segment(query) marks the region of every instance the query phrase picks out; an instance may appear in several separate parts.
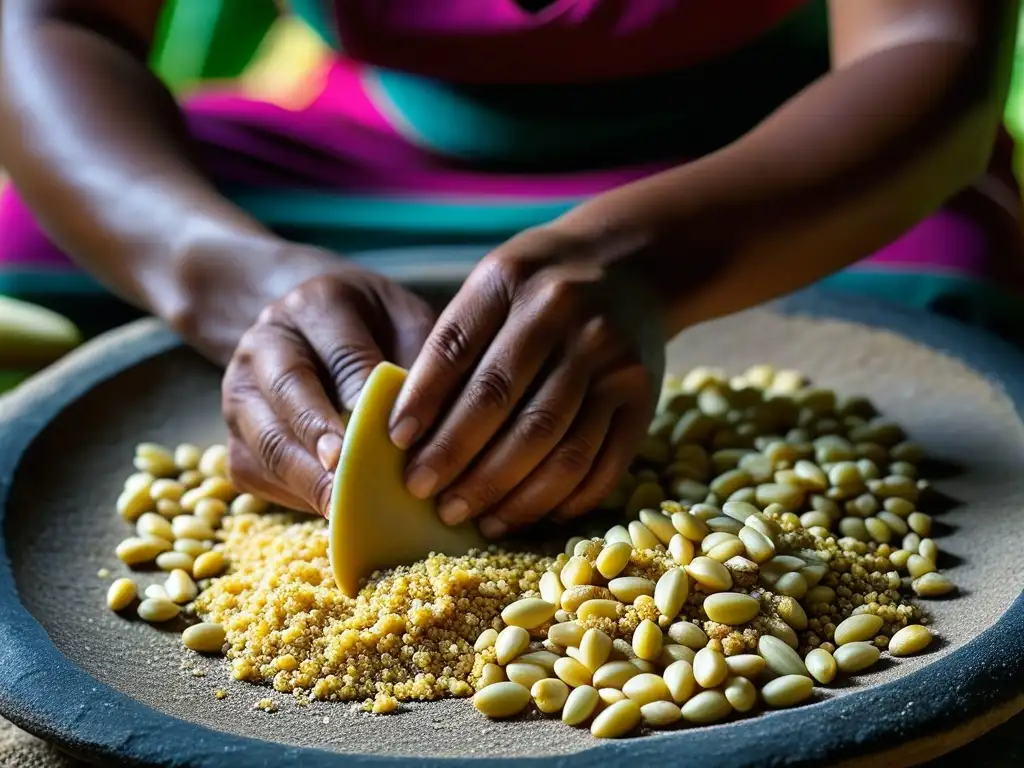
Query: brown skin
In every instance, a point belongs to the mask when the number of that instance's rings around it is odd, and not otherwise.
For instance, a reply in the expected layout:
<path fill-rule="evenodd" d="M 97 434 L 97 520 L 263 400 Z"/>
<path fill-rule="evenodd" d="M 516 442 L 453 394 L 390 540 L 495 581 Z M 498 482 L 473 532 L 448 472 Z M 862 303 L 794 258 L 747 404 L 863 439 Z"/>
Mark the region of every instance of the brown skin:
<path fill-rule="evenodd" d="M 3 0 L 0 36 L 0 159 L 50 235 L 69 255 L 121 297 L 163 318 L 192 345 L 227 368 L 223 397 L 233 478 L 239 486 L 296 508 L 326 512 L 331 479 L 323 467 L 336 465 L 341 428 L 336 406 L 349 407 L 376 361 L 393 355 L 406 366 L 425 338 L 434 316 L 424 302 L 404 289 L 321 250 L 283 241 L 221 196 L 197 165 L 178 105 L 145 65 L 163 0 Z M 310 317 L 361 319 L 343 327 L 336 339 L 317 342 L 307 337 Z M 301 406 L 310 390 L 322 393 Z"/>
<path fill-rule="evenodd" d="M 114 292 L 167 320 L 188 342 L 227 367 L 223 406 L 230 429 L 231 467 L 236 484 L 292 506 L 325 512 L 343 430 L 336 406 L 350 407 L 374 363 L 387 357 L 413 369 L 392 421 L 395 442 L 413 447 L 409 478 L 418 494 L 440 492 L 444 519 L 479 518 L 484 532 L 495 536 L 554 511 L 565 518 L 583 512 L 615 483 L 644 431 L 661 374 L 663 341 L 687 326 L 787 293 L 864 257 L 920 220 L 983 172 L 1006 94 L 1018 2 L 1012 0 L 832 0 L 834 71 L 798 95 L 743 139 L 703 159 L 596 197 L 555 222 L 514 237 L 482 262 L 436 325 L 426 305 L 405 290 L 319 250 L 282 241 L 218 194 L 195 162 L 178 107 L 144 64 L 162 2 L 149 0 L 2 0 L 0 43 L 0 158 L 54 240 Z M 661 301 L 634 300 L 643 291 Z"/>
<path fill-rule="evenodd" d="M 630 315 L 655 312 L 654 302 L 632 302 L 619 288 L 624 270 L 646 282 L 650 296 L 661 296 L 663 341 L 693 324 L 780 296 L 847 266 L 894 239 L 984 172 L 1005 99 L 1018 8 L 1016 2 L 977 3 L 970 0 L 832 0 L 834 71 L 795 97 L 741 140 L 705 158 L 592 198 L 550 225 L 515 238 L 488 256 L 442 315 L 412 371 L 393 414 L 392 437 L 398 445 L 415 445 L 406 480 L 417 496 L 440 492 L 440 514 L 449 522 L 478 517 L 483 532 L 495 536 L 536 520 L 553 508 L 563 517 L 579 515 L 614 486 L 653 411 L 650 383 L 660 380 L 661 369 L 644 361 L 650 338 L 637 332 L 647 324 Z M 609 406 L 601 395 L 607 377 L 631 370 L 628 405 L 622 403 L 604 437 L 594 438 Z M 601 326 L 608 356 L 585 356 L 552 369 L 541 364 L 578 346 L 584 329 Z M 589 382 L 582 393 L 559 382 Z M 544 296 L 558 296 L 559 303 L 537 304 Z"/>

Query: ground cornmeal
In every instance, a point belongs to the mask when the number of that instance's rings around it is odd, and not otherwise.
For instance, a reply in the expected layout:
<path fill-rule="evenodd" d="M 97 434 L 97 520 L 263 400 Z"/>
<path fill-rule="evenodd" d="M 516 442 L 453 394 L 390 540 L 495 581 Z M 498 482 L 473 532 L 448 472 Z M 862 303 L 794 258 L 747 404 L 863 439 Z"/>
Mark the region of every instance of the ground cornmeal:
<path fill-rule="evenodd" d="M 766 706 L 793 706 L 813 693 L 802 674 L 828 686 L 838 672 L 855 675 L 872 665 L 900 629 L 928 622 L 906 595 L 936 596 L 956 588 L 938 569 L 938 554 L 927 509 L 928 482 L 917 476 L 923 453 L 894 423 L 878 419 L 864 398 L 838 399 L 833 391 L 810 388 L 796 373 L 757 366 L 731 381 L 711 369 L 698 369 L 666 386 L 659 411 L 629 473 L 605 506 L 623 512 L 622 523 L 589 539 L 574 537 L 558 558 L 490 549 L 460 557 L 439 556 L 373 575 L 355 600 L 346 598 L 333 583 L 324 521 L 265 513 L 266 503 L 234 490 L 227 478 L 224 446 L 174 451 L 143 443 L 117 508 L 139 531 L 129 542 L 152 559 L 173 545 L 154 533 L 153 507 L 184 533 L 208 524 L 217 541 L 177 540 L 172 547 L 198 555 L 192 572 L 202 590 L 188 611 L 225 629 L 231 670 L 238 680 L 268 684 L 298 699 L 361 701 L 366 712 L 389 713 L 403 701 L 468 696 L 502 683 L 473 701 L 484 714 L 507 717 L 536 700 L 538 707 L 554 707 L 571 688 L 581 694 L 565 704 L 577 725 L 604 707 L 591 726 L 595 736 L 622 735 L 641 721 L 662 728 L 679 719 L 705 725 L 754 706 L 759 681 Z M 597 650 L 610 667 L 629 659 L 639 680 L 630 706 L 617 704 L 630 686 L 598 684 L 600 669 L 582 670 L 576 660 Z M 686 686 L 678 673 L 689 664 L 702 692 L 691 689 L 674 702 L 652 701 L 649 713 L 640 703 L 660 685 Z M 717 614 L 708 595 L 732 592 L 755 598 L 756 614 Z M 857 614 L 874 614 L 879 620 L 858 622 L 860 634 L 837 653 L 836 627 Z M 902 637 L 899 653 L 921 651 L 933 637 L 926 627 Z M 602 555 L 626 544 L 629 556 L 601 572 Z M 499 630 L 515 645 L 498 665 Z M 539 625 L 531 617 L 541 607 L 551 619 Z M 611 582 L 624 576 L 632 592 Z M 584 651 L 583 631 L 596 640 Z M 531 662 L 511 664 L 526 651 Z"/>
<path fill-rule="evenodd" d="M 206 619 L 223 624 L 228 633 L 228 656 L 235 679 L 271 683 L 277 691 L 333 700 L 377 699 L 376 710 L 386 711 L 388 701 L 431 700 L 447 696 L 472 695 L 470 680 L 474 664 L 474 640 L 487 627 L 501 628 L 500 611 L 520 595 L 537 589 L 541 574 L 555 561 L 535 554 L 492 551 L 459 557 L 438 556 L 374 576 L 354 600 L 345 597 L 334 585 L 327 553 L 328 540 L 325 522 L 317 520 L 294 523 L 285 515 L 243 515 L 224 518 L 223 547 L 233 566 L 229 574 L 217 579 L 196 599 L 195 610 Z"/>
<path fill-rule="evenodd" d="M 233 565 L 230 573 L 213 581 L 194 603 L 201 618 L 223 624 L 228 633 L 227 655 L 236 680 L 270 683 L 277 691 L 320 700 L 368 700 L 364 709 L 380 714 L 395 710 L 399 702 L 471 696 L 484 664 L 495 661 L 493 648 L 475 654 L 473 643 L 486 628 L 502 629 L 501 610 L 516 599 L 538 593 L 540 575 L 565 563 L 567 554 L 554 558 L 495 550 L 458 557 L 438 555 L 412 565 L 376 574 L 353 601 L 334 587 L 327 552 L 327 531 L 324 521 L 293 522 L 291 515 L 244 515 L 225 518 L 222 530 L 223 550 Z M 920 609 L 906 601 L 891 579 L 887 544 L 872 552 L 866 543 L 844 540 L 845 549 L 834 539 L 817 539 L 786 515 L 778 515 L 781 545 L 791 551 L 814 551 L 830 566 L 820 585 L 836 590 L 835 602 L 821 605 L 798 635 L 801 655 L 816 647 L 835 650 L 829 639 L 836 626 L 856 609 L 880 615 L 893 630 L 921 621 Z M 786 598 L 752 584 L 746 591 L 762 601 L 761 615 L 740 630 L 708 620 L 700 607 L 706 593 L 694 588 L 679 618 L 695 622 L 709 637 L 709 647 L 729 655 L 756 652 L 758 638 L 787 626 L 778 609 Z M 615 637 L 628 640 L 641 620 L 659 618 L 653 599 L 641 596 L 618 620 L 595 618 L 583 623 Z M 675 563 L 663 551 L 635 550 L 623 576 L 641 576 L 655 581 Z M 580 550 L 592 562 L 600 551 L 597 545 Z"/>

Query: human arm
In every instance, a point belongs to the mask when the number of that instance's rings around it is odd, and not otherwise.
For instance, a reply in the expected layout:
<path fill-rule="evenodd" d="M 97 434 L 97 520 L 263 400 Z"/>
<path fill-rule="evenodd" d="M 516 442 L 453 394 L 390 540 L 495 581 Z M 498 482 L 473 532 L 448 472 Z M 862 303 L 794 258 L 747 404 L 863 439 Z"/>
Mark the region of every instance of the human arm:
<path fill-rule="evenodd" d="M 1019 7 L 1015 0 L 978 3 L 971 0 L 830 0 L 833 70 L 785 104 L 746 136 L 709 157 L 601 195 L 575 209 L 554 225 L 593 242 L 603 259 L 629 261 L 649 279 L 665 303 L 669 336 L 692 324 L 741 309 L 798 289 L 867 256 L 907 230 L 984 173 L 1004 107 Z"/>
<path fill-rule="evenodd" d="M 350 406 L 374 363 L 387 356 L 409 364 L 433 317 L 423 301 L 327 252 L 282 241 L 221 195 L 201 168 L 182 113 L 169 92 L 145 65 L 164 0 L 1 0 L 0 11 L 0 160 L 48 233 L 71 258 L 121 297 L 167 321 L 186 341 L 220 364 L 230 364 L 223 391 L 233 478 L 240 486 L 296 507 L 325 511 L 331 468 L 337 460 L 343 430 L 337 409 Z"/>
<path fill-rule="evenodd" d="M 554 508 L 566 515 L 579 514 L 623 470 L 642 431 L 609 433 L 579 449 L 569 425 L 594 421 L 577 394 L 545 395 L 552 358 L 579 345 L 584 326 L 598 322 L 611 331 L 605 345 L 637 364 L 649 344 L 635 330 L 657 319 L 666 338 L 690 325 L 776 297 L 836 271 L 889 242 L 983 172 L 1001 115 L 1016 21 L 1017 2 L 976 3 L 971 0 L 831 0 L 834 68 L 738 141 L 705 158 L 597 196 L 552 223 L 508 241 L 488 257 L 441 318 L 411 374 L 393 418 L 393 438 L 400 444 L 417 443 L 410 480 L 413 491 L 424 491 L 422 465 L 434 474 L 432 491 L 442 490 L 442 515 L 450 498 L 462 499 L 461 514 L 501 520 L 494 532 L 531 522 Z M 573 373 L 585 388 L 600 380 L 610 361 L 584 355 Z M 638 380 L 632 389 L 633 417 L 642 423 L 653 404 Z M 537 476 L 537 458 L 568 453 L 577 460 L 560 462 L 566 471 Z M 647 302 L 618 289 L 630 274 L 647 286 Z M 641 325 L 619 322 L 628 309 L 647 318 Z M 589 468 L 582 476 L 569 468 L 581 458 Z M 659 377 L 657 364 L 646 364 L 648 379 Z M 596 457 L 616 457 L 601 466 Z M 510 439 L 517 451 L 501 447 Z"/>
<path fill-rule="evenodd" d="M 258 272 L 283 281 L 276 260 L 282 257 L 281 243 L 247 215 L 221 196 L 199 168 L 182 114 L 171 95 L 145 65 L 164 0 L 4 0 L 0 52 L 0 160 L 50 236 L 74 260 L 122 298 L 162 317 L 210 356 L 223 362 L 263 304 L 253 290 L 251 305 L 236 312 L 207 312 L 206 299 L 218 276 L 237 282 L 242 302 L 245 275 Z M 245 255 L 249 264 L 244 271 L 236 262 Z"/>

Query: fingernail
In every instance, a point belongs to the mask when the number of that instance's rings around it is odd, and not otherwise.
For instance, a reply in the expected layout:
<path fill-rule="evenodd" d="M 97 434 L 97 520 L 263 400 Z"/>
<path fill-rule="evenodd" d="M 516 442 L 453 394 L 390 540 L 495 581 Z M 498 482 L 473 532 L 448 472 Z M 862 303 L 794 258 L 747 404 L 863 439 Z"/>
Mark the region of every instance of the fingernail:
<path fill-rule="evenodd" d="M 505 534 L 508 529 L 508 525 L 500 519 L 492 517 L 483 519 L 480 523 L 479 530 L 486 538 L 496 538 Z"/>
<path fill-rule="evenodd" d="M 439 515 L 444 523 L 448 525 L 458 525 L 467 519 L 471 512 L 469 505 L 463 498 L 455 497 L 445 501 L 440 507 Z"/>
<path fill-rule="evenodd" d="M 410 492 L 418 498 L 423 499 L 429 498 L 433 493 L 438 481 L 438 476 L 436 472 L 430 468 L 421 466 L 414 469 L 410 472 L 407 478 L 407 486 Z"/>
<path fill-rule="evenodd" d="M 319 438 L 316 446 L 317 456 L 323 467 L 328 471 L 334 471 L 337 467 L 340 457 L 342 446 L 342 438 L 334 433 L 326 433 Z"/>
<path fill-rule="evenodd" d="M 419 423 L 417 419 L 411 416 L 407 416 L 401 420 L 391 429 L 390 436 L 394 444 L 401 449 L 407 450 L 411 447 L 415 440 L 419 429 Z"/>

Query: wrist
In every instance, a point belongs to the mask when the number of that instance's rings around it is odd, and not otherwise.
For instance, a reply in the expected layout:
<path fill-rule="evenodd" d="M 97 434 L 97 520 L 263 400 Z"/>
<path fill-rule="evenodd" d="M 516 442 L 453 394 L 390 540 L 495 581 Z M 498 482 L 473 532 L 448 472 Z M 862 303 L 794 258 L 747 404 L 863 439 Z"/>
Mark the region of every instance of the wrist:
<path fill-rule="evenodd" d="M 611 281 L 638 301 L 651 305 L 659 316 L 664 335 L 669 338 L 679 331 L 672 319 L 671 307 L 677 299 L 676 280 L 666 281 L 669 271 L 678 268 L 672 263 L 679 260 L 667 255 L 673 252 L 671 235 L 641 215 L 632 215 L 614 206 L 606 206 L 602 199 L 595 200 L 581 205 L 549 225 L 563 237 L 572 238 L 578 245 L 577 252 L 587 253 L 606 270 Z M 609 209 L 617 211 L 612 215 L 605 214 Z"/>
<path fill-rule="evenodd" d="M 306 280 L 325 272 L 340 261 L 337 257 L 318 249 L 293 244 L 271 235 L 235 235 L 215 237 L 192 243 L 185 251 L 173 259 L 170 274 L 153 287 L 151 309 L 189 344 L 216 362 L 226 363 L 242 335 L 255 322 L 263 308 Z"/>
<path fill-rule="evenodd" d="M 722 152 L 700 160 L 645 178 L 594 197 L 566 214 L 555 224 L 592 240 L 595 249 L 611 264 L 619 265 L 643 279 L 651 296 L 658 298 L 664 311 L 666 336 L 671 338 L 686 328 L 714 316 L 699 298 L 705 286 L 718 280 L 730 267 L 746 241 L 758 229 L 756 219 L 742 215 L 744 208 L 723 181 L 720 167 Z"/>

